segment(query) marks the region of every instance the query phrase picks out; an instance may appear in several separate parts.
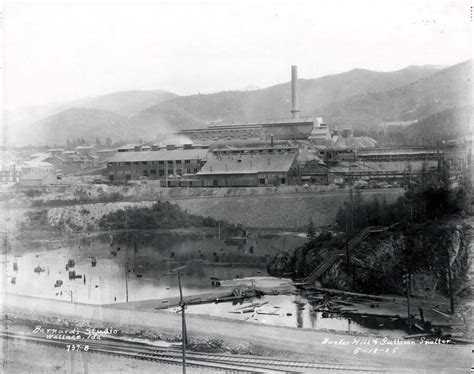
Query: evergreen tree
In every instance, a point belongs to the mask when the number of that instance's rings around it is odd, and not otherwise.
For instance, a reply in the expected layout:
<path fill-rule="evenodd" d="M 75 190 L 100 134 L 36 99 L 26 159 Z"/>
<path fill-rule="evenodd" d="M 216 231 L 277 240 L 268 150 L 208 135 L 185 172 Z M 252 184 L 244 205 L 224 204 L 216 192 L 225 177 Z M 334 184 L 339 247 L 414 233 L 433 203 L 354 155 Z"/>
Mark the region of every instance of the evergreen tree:
<path fill-rule="evenodd" d="M 316 231 L 314 223 L 312 218 L 310 217 L 308 221 L 307 228 L 306 226 L 307 232 L 307 240 L 310 242 L 314 241 L 316 238 Z"/>

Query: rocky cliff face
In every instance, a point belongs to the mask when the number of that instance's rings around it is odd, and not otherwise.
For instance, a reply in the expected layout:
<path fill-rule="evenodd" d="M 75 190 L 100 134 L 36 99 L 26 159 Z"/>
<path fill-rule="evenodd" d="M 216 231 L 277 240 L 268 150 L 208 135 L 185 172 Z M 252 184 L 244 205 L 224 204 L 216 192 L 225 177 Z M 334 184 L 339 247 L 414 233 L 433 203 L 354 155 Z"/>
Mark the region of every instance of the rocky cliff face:
<path fill-rule="evenodd" d="M 449 260 L 451 269 L 453 293 L 468 292 L 470 260 L 473 230 L 471 224 L 465 222 L 433 222 L 408 228 L 401 228 L 371 236 L 351 253 L 349 268 L 345 257 L 328 271 L 319 280 L 323 287 L 374 294 L 391 293 L 402 294 L 406 292 L 403 277 L 409 270 L 412 274 L 412 295 L 431 296 L 437 293 L 448 294 L 448 278 L 447 265 Z M 329 241 L 310 242 L 292 252 L 278 255 L 269 263 L 268 272 L 273 275 L 293 274 L 293 278 L 303 278 L 322 262 L 332 251 L 337 249 L 335 244 L 345 244 L 342 237 L 339 242 Z"/>

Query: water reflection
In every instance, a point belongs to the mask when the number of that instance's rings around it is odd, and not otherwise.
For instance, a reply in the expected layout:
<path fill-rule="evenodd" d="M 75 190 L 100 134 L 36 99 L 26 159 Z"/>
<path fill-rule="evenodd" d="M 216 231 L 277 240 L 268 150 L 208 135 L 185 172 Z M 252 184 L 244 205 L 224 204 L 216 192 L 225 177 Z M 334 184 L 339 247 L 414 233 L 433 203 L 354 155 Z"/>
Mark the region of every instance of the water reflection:
<path fill-rule="evenodd" d="M 172 297 L 177 295 L 177 279 L 162 275 L 183 264 L 188 265 L 182 278 L 183 290 L 186 296 L 210 291 L 214 289 L 211 283 L 211 277 L 223 280 L 260 275 L 266 275 L 266 255 L 274 255 L 286 247 L 300 245 L 305 239 L 295 234 L 261 236 L 256 233 L 247 235 L 245 240 L 189 235 L 143 233 L 139 235 L 129 233 L 127 242 L 125 234 L 115 235 L 105 234 L 94 238 L 86 236 L 67 240 L 59 247 L 52 249 L 52 245 L 46 246 L 37 252 L 26 253 L 14 257 L 15 247 L 8 256 L 7 271 L 8 278 L 7 291 L 14 293 L 59 299 L 69 301 L 72 295 L 73 301 L 97 304 L 124 302 L 126 298 L 126 287 L 128 282 L 129 301 Z M 74 266 L 66 266 L 70 260 L 74 260 Z M 124 274 L 128 274 L 127 282 Z M 38 267 L 41 271 L 35 272 Z"/>
<path fill-rule="evenodd" d="M 230 303 L 218 303 L 188 306 L 186 314 L 201 314 L 234 319 L 250 322 L 299 328 L 312 329 L 326 329 L 346 332 L 375 333 L 382 335 L 399 337 L 406 334 L 403 323 L 399 323 L 386 318 L 364 318 L 358 315 L 342 315 L 314 312 L 310 302 L 298 295 L 270 295 L 249 301 L 242 302 L 238 305 Z M 251 304 L 257 302 L 264 305 L 251 309 Z M 245 310 L 254 309 L 251 313 L 239 313 L 246 306 Z M 175 312 L 177 308 L 170 308 L 169 312 Z"/>

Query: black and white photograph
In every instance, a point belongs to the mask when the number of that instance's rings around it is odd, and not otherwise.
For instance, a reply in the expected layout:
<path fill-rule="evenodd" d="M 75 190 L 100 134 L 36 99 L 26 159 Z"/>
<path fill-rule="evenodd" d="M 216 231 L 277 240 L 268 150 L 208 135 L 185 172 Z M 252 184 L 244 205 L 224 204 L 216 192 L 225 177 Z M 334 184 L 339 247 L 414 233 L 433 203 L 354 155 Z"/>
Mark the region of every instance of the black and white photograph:
<path fill-rule="evenodd" d="M 468 0 L 97 0 L 0 1 L 0 250 L 0 372 L 5 374 L 292 373 L 391 373 L 472 374 L 474 339 L 472 332 L 474 227 L 473 100 L 473 2 Z"/>

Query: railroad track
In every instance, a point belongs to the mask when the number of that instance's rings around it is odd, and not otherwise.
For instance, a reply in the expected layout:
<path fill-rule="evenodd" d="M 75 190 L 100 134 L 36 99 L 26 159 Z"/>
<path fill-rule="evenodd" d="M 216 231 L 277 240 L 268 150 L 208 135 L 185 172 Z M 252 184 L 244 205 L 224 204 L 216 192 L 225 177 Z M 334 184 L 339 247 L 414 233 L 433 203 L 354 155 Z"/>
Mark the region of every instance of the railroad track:
<path fill-rule="evenodd" d="M 328 363 L 319 363 L 307 361 L 294 361 L 257 356 L 208 353 L 186 351 L 186 363 L 189 367 L 220 371 L 231 373 L 313 373 L 324 373 L 328 372 L 341 373 L 386 373 L 391 371 L 382 367 L 372 367 L 364 365 L 352 365 Z M 135 359 L 151 361 L 182 366 L 182 354 L 181 349 L 156 347 L 141 343 L 135 343 L 109 339 L 99 340 L 55 340 L 37 336 L 17 334 L 8 332 L 0 332 L 0 337 L 4 339 L 14 339 L 36 344 L 42 344 L 64 349 L 69 345 L 80 344 L 81 346 L 88 345 L 88 352 L 109 355 L 115 355 Z"/>

